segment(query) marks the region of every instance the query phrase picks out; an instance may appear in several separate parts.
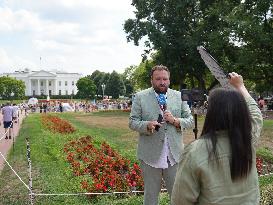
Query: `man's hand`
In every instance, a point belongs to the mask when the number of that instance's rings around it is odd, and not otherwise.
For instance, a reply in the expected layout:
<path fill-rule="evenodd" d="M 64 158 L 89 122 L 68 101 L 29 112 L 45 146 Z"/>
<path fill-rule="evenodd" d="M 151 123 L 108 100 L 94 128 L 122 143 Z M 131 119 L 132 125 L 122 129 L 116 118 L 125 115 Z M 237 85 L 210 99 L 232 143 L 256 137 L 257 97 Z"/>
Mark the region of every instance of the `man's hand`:
<path fill-rule="evenodd" d="M 166 122 L 173 124 L 173 123 L 175 119 L 171 112 L 169 111 L 165 111 L 163 116 Z"/>
<path fill-rule="evenodd" d="M 161 127 L 162 126 L 161 123 L 156 122 L 158 121 L 149 121 L 148 125 L 147 126 L 147 130 L 151 132 L 152 133 L 154 133 L 155 128 L 157 125 Z"/>

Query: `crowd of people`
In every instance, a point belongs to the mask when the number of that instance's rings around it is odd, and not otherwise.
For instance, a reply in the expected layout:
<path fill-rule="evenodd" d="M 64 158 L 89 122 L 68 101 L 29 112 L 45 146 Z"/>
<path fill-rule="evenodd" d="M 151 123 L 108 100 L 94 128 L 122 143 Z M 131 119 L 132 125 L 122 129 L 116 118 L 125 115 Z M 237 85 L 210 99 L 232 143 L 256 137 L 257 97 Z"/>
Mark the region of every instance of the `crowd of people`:
<path fill-rule="evenodd" d="M 72 112 L 70 111 L 77 112 L 91 112 L 101 110 L 115 110 L 117 109 L 122 110 L 126 110 L 130 108 L 130 101 L 126 100 L 116 101 L 118 100 L 103 100 L 95 102 L 77 101 L 65 101 L 52 100 L 48 101 L 44 101 L 33 104 L 28 104 L 27 102 L 23 103 L 16 104 L 10 105 L 14 109 L 16 109 L 18 113 L 27 115 L 28 113 L 33 112 L 47 113 L 48 112 Z M 0 108 L 1 109 L 2 109 L 7 105 L 3 104 L 2 104 Z M 7 103 L 11 104 L 10 102 Z"/>

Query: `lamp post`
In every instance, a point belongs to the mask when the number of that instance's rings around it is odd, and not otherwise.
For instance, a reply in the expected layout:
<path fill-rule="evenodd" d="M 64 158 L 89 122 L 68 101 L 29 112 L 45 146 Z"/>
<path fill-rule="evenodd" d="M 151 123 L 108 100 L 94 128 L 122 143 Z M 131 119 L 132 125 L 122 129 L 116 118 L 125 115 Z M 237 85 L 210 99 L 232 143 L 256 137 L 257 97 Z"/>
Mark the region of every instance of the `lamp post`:
<path fill-rule="evenodd" d="M 102 97 L 103 100 L 104 98 L 104 94 L 105 88 L 105 84 L 104 83 L 101 85 L 103 94 Z"/>
<path fill-rule="evenodd" d="M 13 98 L 14 94 L 14 92 L 11 92 L 10 97 L 11 95 L 11 100 Z"/>

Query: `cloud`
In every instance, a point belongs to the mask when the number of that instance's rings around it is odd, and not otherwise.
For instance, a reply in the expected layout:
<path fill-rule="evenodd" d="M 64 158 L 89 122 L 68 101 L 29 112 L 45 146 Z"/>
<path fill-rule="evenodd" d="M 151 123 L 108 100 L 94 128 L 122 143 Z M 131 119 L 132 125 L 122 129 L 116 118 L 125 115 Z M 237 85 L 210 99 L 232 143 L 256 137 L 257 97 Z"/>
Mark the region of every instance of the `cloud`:
<path fill-rule="evenodd" d="M 5 50 L 0 48 L 0 63 L 1 61 L 0 66 L 5 68 L 6 67 L 12 64 L 10 63 L 12 62 L 10 58 L 8 56 Z"/>
<path fill-rule="evenodd" d="M 71 46 L 56 41 L 50 40 L 34 40 L 33 43 L 34 43 L 34 47 L 38 50 L 40 51 L 44 50 L 49 51 L 63 51 L 67 52 L 72 51 L 72 50 Z"/>
<path fill-rule="evenodd" d="M 27 30 L 30 28 L 36 28 L 38 25 L 39 27 L 39 21 L 36 15 L 25 10 L 12 11 L 10 8 L 1 8 L 0 6 L 0 31 L 3 32 L 14 32 L 22 30 Z"/>
<path fill-rule="evenodd" d="M 10 55 L 6 50 L 2 49 L 0 49 L 0 73 L 9 72 L 13 72 L 16 70 L 26 68 L 37 68 L 37 65 L 31 61 L 28 60 L 19 56 Z M 24 65 L 20 67 L 18 65 Z"/>
<path fill-rule="evenodd" d="M 118 0 L 114 1 L 106 0 L 93 0 L 89 1 L 83 0 L 49 0 L 45 1 L 41 0 L 6 0 L 0 7 L 0 42 L 2 49 L 9 51 L 10 55 L 6 52 L 6 60 L 8 56 L 11 66 L 19 67 L 33 66 L 33 69 L 39 68 L 39 56 L 42 56 L 42 67 L 45 69 L 61 68 L 69 72 L 73 72 L 90 73 L 92 69 L 101 69 L 110 72 L 114 69 L 121 70 L 133 64 L 139 64 L 141 60 L 142 47 L 136 47 L 131 43 L 127 43 L 126 36 L 123 30 L 124 21 L 133 15 L 132 8 L 129 0 Z M 2 59 L 4 55 L 2 52 Z"/>

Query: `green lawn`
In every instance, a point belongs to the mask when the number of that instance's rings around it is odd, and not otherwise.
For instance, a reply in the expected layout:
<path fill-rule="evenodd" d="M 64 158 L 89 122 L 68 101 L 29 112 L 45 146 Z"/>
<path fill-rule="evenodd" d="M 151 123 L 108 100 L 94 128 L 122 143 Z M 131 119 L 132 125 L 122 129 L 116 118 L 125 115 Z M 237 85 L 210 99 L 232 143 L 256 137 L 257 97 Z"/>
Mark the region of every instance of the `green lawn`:
<path fill-rule="evenodd" d="M 30 114 L 24 121 L 15 145 L 15 149 L 11 151 L 8 157 L 8 161 L 21 177 L 24 182 L 28 184 L 28 174 L 26 154 L 26 147 L 25 138 L 28 137 L 30 141 L 32 166 L 33 172 L 33 188 L 35 193 L 73 193 L 82 192 L 80 185 L 80 177 L 74 177 L 71 171 L 70 166 L 65 160 L 65 155 L 63 151 L 63 147 L 66 142 L 88 135 L 92 136 L 98 144 L 105 140 L 122 155 L 132 161 L 136 161 L 137 134 L 128 129 L 128 124 L 119 122 L 122 125 L 117 126 L 111 122 L 116 116 L 118 120 L 128 120 L 128 113 L 120 112 L 100 112 L 91 114 L 77 113 L 64 113 L 59 116 L 68 120 L 76 127 L 77 131 L 73 134 L 67 135 L 53 134 L 47 130 L 42 129 L 39 114 Z M 46 196 L 37 196 L 35 199 L 35 204 L 47 204 L 66 205 L 79 204 L 83 205 L 87 204 L 102 205 L 106 205 L 110 204 L 117 205 L 141 205 L 143 200 L 143 196 L 133 196 L 123 197 L 117 196 L 103 197 L 90 201 L 86 196 Z M 0 176 L 0 204 L 6 205 L 15 204 L 13 205 L 28 204 L 28 190 L 18 179 L 6 165 Z M 272 133 L 273 129 L 273 121 L 265 122 L 264 133 Z M 272 183 L 273 177 L 265 177 L 260 179 L 263 186 Z M 161 194 L 161 205 L 167 205 L 169 202 L 167 194 Z M 97 122 L 92 124 L 91 122 Z"/>
<path fill-rule="evenodd" d="M 28 184 L 28 175 L 25 138 L 28 137 L 30 141 L 33 178 L 33 189 L 35 193 L 75 193 L 82 192 L 80 185 L 80 178 L 73 177 L 69 164 L 65 161 L 63 149 L 64 144 L 70 140 L 79 138 L 88 134 L 94 137 L 98 142 L 106 140 L 114 147 L 122 151 L 122 147 L 117 137 L 127 132 L 123 130 L 115 130 L 108 128 L 103 129 L 91 127 L 74 119 L 75 113 L 72 114 L 63 114 L 63 118 L 69 119 L 77 129 L 76 133 L 68 135 L 53 134 L 46 130 L 41 129 L 40 117 L 39 114 L 32 114 L 24 120 L 19 136 L 16 142 L 15 149 L 10 152 L 9 157 L 9 162 L 18 173 L 24 182 Z M 45 204 L 67 205 L 90 204 L 103 205 L 107 204 L 132 205 L 138 205 L 142 204 L 143 196 L 120 197 L 120 196 L 103 197 L 90 201 L 86 196 L 70 196 L 66 197 L 62 196 L 37 196 L 35 199 L 35 204 Z M 0 204 L 15 205 L 24 204 L 28 204 L 28 190 L 11 171 L 6 165 L 0 176 Z M 121 154 L 135 160 L 135 153 L 129 150 L 125 150 Z M 162 194 L 161 204 L 168 204 L 168 198 L 167 194 Z M 134 145 L 132 150 L 136 151 Z"/>

